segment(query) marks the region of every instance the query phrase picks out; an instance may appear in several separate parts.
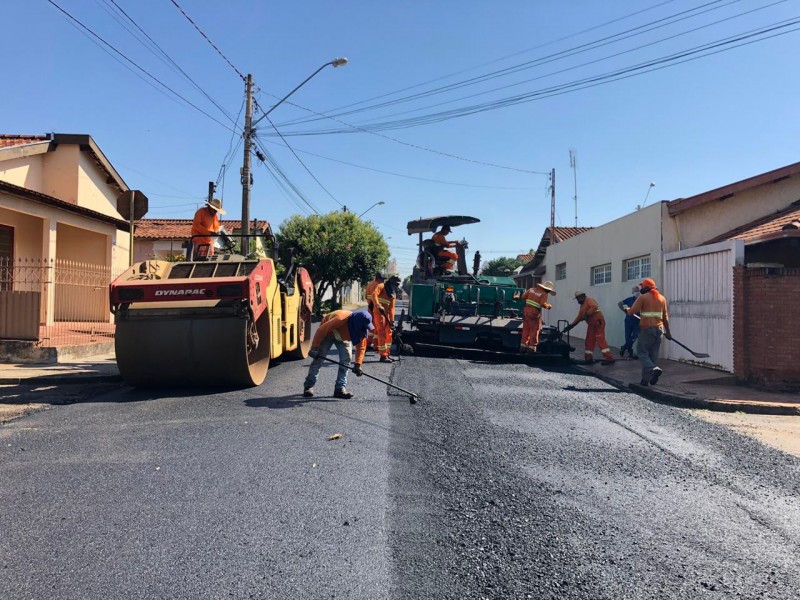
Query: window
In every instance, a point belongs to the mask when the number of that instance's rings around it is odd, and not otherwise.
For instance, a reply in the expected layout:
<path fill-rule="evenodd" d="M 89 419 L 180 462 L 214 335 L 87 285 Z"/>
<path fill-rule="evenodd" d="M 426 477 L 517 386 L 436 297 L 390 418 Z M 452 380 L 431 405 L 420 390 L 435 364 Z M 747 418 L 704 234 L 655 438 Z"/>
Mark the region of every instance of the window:
<path fill-rule="evenodd" d="M 591 272 L 591 279 L 592 285 L 597 285 L 611 283 L 612 279 L 611 275 L 612 271 L 611 263 L 592 267 Z"/>
<path fill-rule="evenodd" d="M 651 276 L 651 263 L 650 256 L 643 256 L 626 260 L 623 264 L 623 271 L 626 275 L 626 281 L 629 281 L 633 280 L 638 282 L 643 279 Z"/>
<path fill-rule="evenodd" d="M 566 279 L 566 263 L 561 263 L 556 265 L 555 272 L 555 280 L 562 280 Z"/>
<path fill-rule="evenodd" d="M 6 226 L 0 226 L 0 290 L 9 290 L 13 289 L 14 235 L 14 228 Z"/>

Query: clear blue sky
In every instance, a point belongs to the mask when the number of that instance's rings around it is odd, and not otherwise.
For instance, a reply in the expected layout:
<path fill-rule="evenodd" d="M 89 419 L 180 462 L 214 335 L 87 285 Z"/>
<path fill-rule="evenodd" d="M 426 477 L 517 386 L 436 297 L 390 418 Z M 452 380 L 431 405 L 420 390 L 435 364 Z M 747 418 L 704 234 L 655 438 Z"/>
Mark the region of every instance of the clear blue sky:
<path fill-rule="evenodd" d="M 230 67 L 169 0 L 52 0 L 121 53 L 210 116 L 174 96 L 68 18 L 47 0 L 5 0 L 0 5 L 5 92 L 0 100 L 3 132 L 21 134 L 90 133 L 129 185 L 150 197 L 150 218 L 188 218 L 205 195 L 208 181 L 217 180 L 231 146 L 236 149 L 218 193 L 233 219 L 241 216 L 240 137 L 230 132 L 243 104 L 244 85 L 237 72 L 254 74 L 259 106 L 268 108 L 324 63 L 342 55 L 351 62 L 339 70 L 327 67 L 269 116 L 306 167 L 289 151 L 265 119 L 259 126 L 259 138 L 294 186 L 321 213 L 346 207 L 359 214 L 381 200 L 367 215 L 386 236 L 403 276 L 409 274 L 415 253 L 414 238 L 405 234 L 405 222 L 425 215 L 466 214 L 480 218 L 482 223 L 455 229 L 452 237 L 466 237 L 485 259 L 525 252 L 536 246 L 551 217 L 547 172 L 556 168 L 557 225 L 575 225 L 574 180 L 569 158 L 570 147 L 577 155 L 578 226 L 596 226 L 633 211 L 656 182 L 647 202 L 688 196 L 798 161 L 798 73 L 800 0 L 638 0 L 627 2 L 540 0 L 403 2 L 351 1 L 175 0 L 234 66 Z M 256 162 L 251 215 L 278 225 L 291 214 L 312 212 L 305 202 L 276 184 L 270 171 Z M 602 76 L 751 33 L 736 44 L 717 46 L 719 53 L 635 76 L 543 97 L 534 93 Z M 146 40 L 137 25 L 202 89 L 161 60 L 127 30 Z M 423 118 L 440 112 L 452 118 L 430 123 Z M 476 114 L 463 114 L 466 106 L 478 107 Z M 788 24 L 768 34 L 757 31 Z M 417 98 L 374 108 L 413 95 Z"/>

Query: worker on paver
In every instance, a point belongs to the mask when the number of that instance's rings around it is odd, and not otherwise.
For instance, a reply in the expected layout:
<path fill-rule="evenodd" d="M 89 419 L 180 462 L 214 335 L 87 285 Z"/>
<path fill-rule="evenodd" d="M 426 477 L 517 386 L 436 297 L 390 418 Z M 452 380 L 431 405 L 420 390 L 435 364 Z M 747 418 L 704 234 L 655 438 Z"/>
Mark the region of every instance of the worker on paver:
<path fill-rule="evenodd" d="M 641 367 L 641 386 L 656 385 L 663 371 L 656 365 L 662 336 L 669 340 L 672 339 L 670 331 L 667 300 L 657 289 L 655 281 L 651 278 L 645 278 L 640 285 L 641 294 L 626 312 L 631 315 L 640 315 L 640 330 L 638 339 L 637 350 Z"/>
<path fill-rule="evenodd" d="M 605 320 L 596 300 L 587 296 L 584 291 L 575 291 L 575 297 L 580 307 L 579 312 L 575 319 L 565 328 L 564 332 L 568 332 L 584 319 L 587 325 L 587 332 L 585 342 L 585 358 L 587 364 L 594 362 L 594 349 L 596 345 L 599 347 L 604 359 L 602 363 L 607 365 L 616 362 L 605 338 Z"/>
<path fill-rule="evenodd" d="M 373 292 L 371 297 L 375 311 L 375 331 L 378 341 L 378 351 L 380 355 L 380 362 L 389 363 L 393 362 L 390 353 L 392 342 L 392 332 L 394 325 L 394 313 L 397 293 L 400 283 L 400 278 L 394 274 L 384 283 L 379 284 Z"/>
<path fill-rule="evenodd" d="M 192 257 L 202 256 L 200 257 L 212 256 L 214 252 L 214 246 L 213 237 L 209 234 L 216 234 L 220 233 L 219 215 L 223 215 L 227 213 L 222 208 L 222 201 L 216 197 L 205 203 L 206 205 L 197 210 L 194 216 L 191 230 L 193 249 Z"/>
<path fill-rule="evenodd" d="M 627 309 L 631 307 L 640 293 L 640 289 L 638 285 L 632 288 L 632 295 L 619 302 L 618 307 L 626 314 L 624 322 L 624 327 L 625 343 L 620 349 L 620 355 L 623 359 L 627 350 L 630 358 L 635 359 L 639 357 L 633 354 L 633 344 L 637 340 L 639 333 L 639 319 L 627 313 Z"/>
<path fill-rule="evenodd" d="M 385 281 L 382 273 L 377 272 L 374 280 L 367 284 L 365 291 L 365 299 L 367 300 L 368 310 L 373 319 L 373 323 L 377 322 L 375 307 L 371 297 L 377 286 Z M 377 352 L 378 346 L 378 342 L 374 330 L 368 334 L 367 350 L 374 348 Z"/>
<path fill-rule="evenodd" d="M 524 302 L 523 313 L 523 324 L 522 337 L 520 348 L 520 353 L 536 352 L 538 347 L 542 323 L 541 313 L 543 309 L 549 309 L 553 306 L 547 302 L 549 294 L 556 295 L 552 282 L 546 281 L 543 283 L 536 283 L 534 287 L 525 291 L 520 299 Z"/>
<path fill-rule="evenodd" d="M 367 341 L 367 333 L 373 329 L 372 316 L 366 311 L 355 311 L 338 310 L 325 315 L 313 338 L 309 354 L 313 359 L 304 382 L 303 397 L 313 397 L 318 374 L 324 359 L 333 344 L 337 347 L 339 358 L 339 365 L 333 397 L 347 399 L 352 398 L 353 394 L 346 389 L 347 374 L 353 350 L 356 350 L 353 371 L 359 378 L 362 374 L 362 367 Z"/>
<path fill-rule="evenodd" d="M 439 232 L 435 233 L 432 237 L 432 242 L 437 246 L 437 257 L 442 260 L 446 260 L 441 266 L 443 270 L 448 271 L 452 270 L 458 258 L 458 254 L 448 249 L 459 246 L 460 242 L 447 240 L 445 236 L 451 232 L 451 228 L 446 225 L 441 227 Z"/>

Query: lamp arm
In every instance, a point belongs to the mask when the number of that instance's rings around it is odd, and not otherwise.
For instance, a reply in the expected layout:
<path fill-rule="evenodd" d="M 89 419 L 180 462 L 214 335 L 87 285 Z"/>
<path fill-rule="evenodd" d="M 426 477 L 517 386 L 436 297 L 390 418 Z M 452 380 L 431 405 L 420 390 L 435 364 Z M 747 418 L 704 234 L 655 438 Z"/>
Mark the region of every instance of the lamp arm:
<path fill-rule="evenodd" d="M 280 100 L 257 119 L 251 123 L 251 129 L 254 129 L 257 124 L 267 116 L 306 83 L 323 69 L 328 66 L 333 64 L 333 60 L 322 65 Z"/>

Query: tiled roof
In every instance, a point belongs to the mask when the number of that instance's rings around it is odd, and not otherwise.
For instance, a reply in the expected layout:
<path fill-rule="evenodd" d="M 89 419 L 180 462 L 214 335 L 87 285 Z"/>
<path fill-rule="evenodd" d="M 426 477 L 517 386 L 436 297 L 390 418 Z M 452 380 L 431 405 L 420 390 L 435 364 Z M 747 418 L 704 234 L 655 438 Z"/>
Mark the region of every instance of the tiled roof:
<path fill-rule="evenodd" d="M 557 241 L 562 241 L 566 240 L 593 229 L 592 227 L 555 227 L 554 231 Z"/>
<path fill-rule="evenodd" d="M 743 240 L 746 244 L 760 242 L 779 237 L 787 232 L 793 232 L 796 236 L 800 231 L 800 199 L 787 208 L 734 229 L 710 240 L 704 244 L 710 244 L 728 240 Z"/>
<path fill-rule="evenodd" d="M 191 233 L 192 219 L 142 219 L 135 222 L 135 239 L 160 240 L 184 240 L 191 237 Z M 220 224 L 230 233 L 241 229 L 241 220 L 221 220 Z M 258 221 L 259 231 L 264 232 L 269 231 L 270 227 L 268 222 L 262 221 Z"/>
<path fill-rule="evenodd" d="M 528 254 L 520 254 L 516 256 L 517 260 L 522 261 L 526 263 L 530 261 L 534 258 L 534 254 L 526 253 Z"/>
<path fill-rule="evenodd" d="M 38 135 L 26 135 L 4 134 L 0 134 L 0 148 L 19 146 L 46 141 L 50 139 L 48 136 Z"/>

